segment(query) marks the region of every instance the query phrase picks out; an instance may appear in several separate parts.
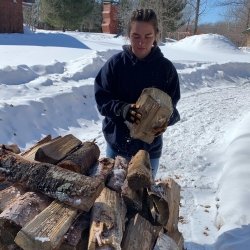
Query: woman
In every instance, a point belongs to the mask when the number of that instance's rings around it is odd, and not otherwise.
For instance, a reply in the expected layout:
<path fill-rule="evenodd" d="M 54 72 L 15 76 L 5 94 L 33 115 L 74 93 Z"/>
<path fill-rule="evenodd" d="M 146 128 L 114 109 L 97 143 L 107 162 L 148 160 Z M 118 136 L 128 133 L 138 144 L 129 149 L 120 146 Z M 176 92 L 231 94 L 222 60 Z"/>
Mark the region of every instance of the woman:
<path fill-rule="evenodd" d="M 129 22 L 127 34 L 131 45 L 127 45 L 123 46 L 123 51 L 110 58 L 102 68 L 95 79 L 95 96 L 99 112 L 105 117 L 103 124 L 103 131 L 107 144 L 107 157 L 114 158 L 117 154 L 129 159 L 141 149 L 147 150 L 150 156 L 151 165 L 154 178 L 158 167 L 162 149 L 162 135 L 159 135 L 166 129 L 162 128 L 157 128 L 154 140 L 150 145 L 140 140 L 131 138 L 130 133 L 125 121 L 138 123 L 141 116 L 137 111 L 135 104 L 141 93 L 144 88 L 154 87 L 166 92 L 172 99 L 174 111 L 169 121 L 168 126 L 175 124 L 180 118 L 176 105 L 180 98 L 180 90 L 178 76 L 175 68 L 171 62 L 163 56 L 157 44 L 157 39 L 159 34 L 157 18 L 155 12 L 150 9 L 141 9 L 133 11 Z"/>

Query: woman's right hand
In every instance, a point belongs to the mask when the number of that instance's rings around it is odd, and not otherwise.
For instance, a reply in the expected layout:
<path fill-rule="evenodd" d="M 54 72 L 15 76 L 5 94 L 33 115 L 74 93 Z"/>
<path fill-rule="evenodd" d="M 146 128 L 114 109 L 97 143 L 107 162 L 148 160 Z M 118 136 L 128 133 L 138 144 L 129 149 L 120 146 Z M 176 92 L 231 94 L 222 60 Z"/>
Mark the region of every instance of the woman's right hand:
<path fill-rule="evenodd" d="M 123 118 L 131 123 L 135 123 L 138 124 L 140 123 L 141 115 L 138 111 L 139 107 L 138 105 L 134 104 L 128 104 L 124 106 L 122 112 Z"/>

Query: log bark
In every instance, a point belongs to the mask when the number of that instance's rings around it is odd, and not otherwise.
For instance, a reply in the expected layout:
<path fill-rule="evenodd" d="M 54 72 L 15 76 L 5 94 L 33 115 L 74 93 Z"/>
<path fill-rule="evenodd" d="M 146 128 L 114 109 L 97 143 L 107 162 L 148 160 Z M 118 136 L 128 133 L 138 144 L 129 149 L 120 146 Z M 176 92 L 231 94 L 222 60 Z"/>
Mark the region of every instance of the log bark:
<path fill-rule="evenodd" d="M 20 196 L 0 214 L 0 241 L 5 245 L 11 246 L 15 244 L 14 240 L 18 232 L 25 224 L 31 220 L 50 204 L 51 200 L 44 196 L 40 194 L 32 192 L 27 192 Z"/>
<path fill-rule="evenodd" d="M 104 181 L 97 177 L 88 177 L 59 167 L 51 164 L 43 163 L 32 163 L 15 154 L 7 153 L 2 151 L 0 154 L 0 170 L 6 177 L 9 181 L 21 183 L 32 191 L 39 191 L 51 197 L 71 206 L 84 211 L 89 211 L 93 205 L 95 200 L 99 195 L 104 187 Z"/>
<path fill-rule="evenodd" d="M 37 216 L 23 227 L 18 233 L 15 239 L 16 244 L 22 248 L 26 250 L 32 250 L 36 249 L 43 250 L 47 250 L 58 249 L 62 242 L 66 233 L 74 221 L 77 215 L 77 209 L 75 209 L 59 202 L 54 201 Z"/>
<path fill-rule="evenodd" d="M 184 240 L 183 236 L 179 231 L 177 228 L 174 232 L 167 233 L 167 234 L 176 244 L 178 246 L 178 250 L 183 250 L 184 248 Z"/>
<path fill-rule="evenodd" d="M 36 151 L 35 156 L 35 160 L 41 162 L 45 162 L 53 164 L 57 163 L 64 158 L 70 153 L 79 147 L 82 143 L 79 139 L 70 134 L 67 135 L 56 140 L 50 142 L 45 145 L 43 145 Z"/>
<path fill-rule="evenodd" d="M 173 239 L 171 238 L 167 235 L 163 233 L 160 233 L 155 245 L 153 249 L 154 250 L 181 250 L 183 249 L 179 249 L 179 248 Z"/>
<path fill-rule="evenodd" d="M 169 211 L 168 198 L 167 194 L 169 190 L 168 184 L 160 183 L 157 185 L 152 185 L 151 190 L 148 190 L 148 196 L 150 209 L 152 218 L 153 218 L 153 224 L 158 224 L 163 226 L 166 227 L 168 222 L 169 216 Z"/>
<path fill-rule="evenodd" d="M 130 220 L 125 232 L 122 243 L 122 249 L 125 250 L 150 249 L 152 249 L 156 240 L 161 229 L 161 227 L 154 226 L 148 221 L 138 214 L 136 214 L 136 216 Z"/>
<path fill-rule="evenodd" d="M 155 137 L 155 128 L 161 128 L 166 129 L 168 121 L 170 118 L 173 111 L 172 102 L 171 97 L 164 92 L 156 88 L 145 88 L 136 103 L 137 106 L 139 106 L 138 112 L 142 115 L 139 123 L 133 123 L 130 129 L 130 134 L 132 138 L 139 139 L 150 144 L 152 143 Z"/>
<path fill-rule="evenodd" d="M 168 201 L 169 207 L 169 217 L 167 225 L 165 227 L 168 233 L 173 233 L 178 230 L 179 215 L 180 195 L 180 186 L 172 179 L 168 179 L 159 183 L 158 182 L 158 186 L 165 186 L 166 188 L 166 196 Z"/>
<path fill-rule="evenodd" d="M 179 249 L 183 249 L 184 244 L 184 240 L 182 235 L 179 231 L 178 229 L 179 215 L 180 195 L 180 186 L 174 180 L 170 178 L 163 181 L 157 182 L 155 188 L 158 189 L 163 196 L 165 200 L 167 200 L 169 208 L 169 216 L 167 224 L 163 227 L 167 230 L 167 235 L 173 239 L 176 243 L 179 248 Z"/>
<path fill-rule="evenodd" d="M 125 227 L 125 223 L 126 207 L 122 199 L 118 193 L 109 189 L 110 188 L 104 188 L 102 192 L 96 201 L 92 209 L 91 223 L 90 234 L 89 239 L 88 250 L 92 250 L 104 248 L 109 249 L 121 249 L 121 243 Z"/>
<path fill-rule="evenodd" d="M 133 190 L 139 190 L 148 187 L 150 187 L 152 182 L 152 172 L 151 168 L 149 155 L 147 151 L 143 150 L 139 150 L 129 163 L 128 172 L 127 176 L 128 186 Z"/>
<path fill-rule="evenodd" d="M 88 245 L 88 232 L 90 225 L 90 217 L 89 213 L 84 213 L 79 215 L 66 234 L 65 234 L 63 243 L 60 247 L 60 250 L 80 250 L 87 249 Z"/>
<path fill-rule="evenodd" d="M 1 212 L 7 207 L 12 204 L 15 200 L 23 194 L 25 193 L 25 189 L 22 186 L 18 185 L 13 185 L 9 187 L 0 191 L 0 212 Z"/>
<path fill-rule="evenodd" d="M 120 156 L 116 156 L 113 170 L 112 171 L 111 175 L 106 185 L 106 186 L 115 191 L 120 192 L 122 191 L 122 187 L 124 184 L 125 179 L 126 179 L 128 167 L 128 163 L 126 159 Z"/>
<path fill-rule="evenodd" d="M 109 177 L 111 176 L 113 168 L 114 168 L 114 164 L 115 160 L 111 158 L 108 158 L 104 157 L 98 160 L 99 163 L 96 170 L 91 174 L 99 178 L 100 178 L 106 182 Z"/>
<path fill-rule="evenodd" d="M 97 146 L 95 142 L 84 142 L 82 146 L 74 152 L 58 163 L 57 165 L 63 168 L 68 169 L 75 172 L 87 175 L 91 167 L 95 164 L 96 164 L 98 159 L 100 155 L 100 151 L 98 146 Z"/>

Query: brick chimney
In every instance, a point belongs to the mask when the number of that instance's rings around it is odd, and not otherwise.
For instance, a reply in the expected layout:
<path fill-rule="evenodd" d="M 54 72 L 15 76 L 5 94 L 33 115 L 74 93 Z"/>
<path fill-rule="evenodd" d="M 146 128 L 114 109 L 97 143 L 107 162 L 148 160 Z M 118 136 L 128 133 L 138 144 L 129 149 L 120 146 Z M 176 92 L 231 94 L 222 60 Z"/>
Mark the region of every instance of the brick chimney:
<path fill-rule="evenodd" d="M 23 15 L 22 4 L 22 0 L 0 0 L 0 33 L 23 33 Z"/>
<path fill-rule="evenodd" d="M 117 34 L 118 30 L 118 22 L 117 15 L 118 11 L 117 4 L 116 4 L 112 1 L 103 1 L 103 8 L 102 15 L 103 19 L 102 24 L 102 32 L 104 33 Z"/>

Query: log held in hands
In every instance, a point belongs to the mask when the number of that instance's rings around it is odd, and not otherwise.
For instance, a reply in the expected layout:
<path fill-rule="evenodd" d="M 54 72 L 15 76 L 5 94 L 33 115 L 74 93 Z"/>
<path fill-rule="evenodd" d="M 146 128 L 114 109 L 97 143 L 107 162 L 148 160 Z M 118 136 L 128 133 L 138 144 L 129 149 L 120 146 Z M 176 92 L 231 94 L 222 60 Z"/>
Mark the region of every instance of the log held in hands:
<path fill-rule="evenodd" d="M 97 177 L 90 177 L 75 173 L 66 169 L 63 169 L 54 165 L 46 163 L 36 163 L 28 161 L 19 156 L 1 149 L 0 154 L 0 173 L 3 173 L 10 182 L 20 182 L 33 191 L 39 191 L 51 197 L 78 209 L 88 212 L 93 205 L 95 200 L 99 195 L 104 187 L 104 181 Z"/>
<path fill-rule="evenodd" d="M 138 111 L 142 116 L 139 124 L 134 123 L 129 127 L 130 131 L 131 138 L 139 139 L 147 143 L 152 143 L 154 139 L 156 134 L 155 129 L 159 128 L 166 129 L 169 120 L 171 115 L 172 115 L 173 109 L 171 97 L 164 92 L 156 88 L 147 88 L 143 90 L 143 91 L 135 105 L 140 106 Z"/>

